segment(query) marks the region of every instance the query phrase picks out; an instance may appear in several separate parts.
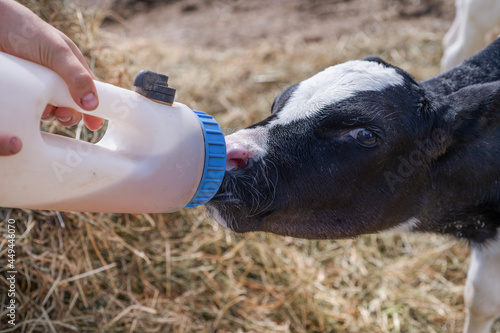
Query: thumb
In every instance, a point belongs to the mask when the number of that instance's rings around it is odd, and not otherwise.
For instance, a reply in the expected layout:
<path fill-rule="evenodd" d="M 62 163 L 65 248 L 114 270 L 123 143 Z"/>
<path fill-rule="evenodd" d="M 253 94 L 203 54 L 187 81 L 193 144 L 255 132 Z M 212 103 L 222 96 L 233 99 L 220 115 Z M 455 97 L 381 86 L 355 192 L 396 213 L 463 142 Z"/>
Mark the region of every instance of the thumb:
<path fill-rule="evenodd" d="M 27 8 L 14 1 L 0 1 L 0 50 L 11 54 L 40 64 L 53 70 L 63 78 L 68 86 L 72 97 L 79 106 L 88 111 L 95 109 L 98 105 L 97 95 L 92 73 L 87 65 L 83 56 L 77 46 L 65 35 L 44 21 Z"/>
<path fill-rule="evenodd" d="M 52 69 L 61 76 L 68 86 L 71 95 L 74 101 L 83 109 L 89 111 L 94 110 L 99 104 L 95 85 L 93 80 L 93 76 L 82 55 L 74 43 L 68 37 L 61 33 L 60 36 L 64 43 L 63 50 L 60 48 L 51 48 L 46 51 L 48 55 L 47 61 Z"/>
<path fill-rule="evenodd" d="M 5 133 L 0 133 L 0 156 L 8 156 L 14 154 L 15 154 L 20 151 L 22 147 L 22 143 L 20 139 L 18 137 Z"/>

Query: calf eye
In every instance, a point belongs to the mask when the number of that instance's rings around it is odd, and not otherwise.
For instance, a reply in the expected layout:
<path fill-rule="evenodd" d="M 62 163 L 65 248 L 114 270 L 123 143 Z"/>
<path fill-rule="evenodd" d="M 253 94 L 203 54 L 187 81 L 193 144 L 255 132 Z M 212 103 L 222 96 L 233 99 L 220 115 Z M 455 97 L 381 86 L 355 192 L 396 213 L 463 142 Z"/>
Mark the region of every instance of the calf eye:
<path fill-rule="evenodd" d="M 379 137 L 372 131 L 364 128 L 360 128 L 358 129 L 350 130 L 349 135 L 357 141 L 361 146 L 366 147 L 371 147 L 377 144 L 379 140 Z"/>

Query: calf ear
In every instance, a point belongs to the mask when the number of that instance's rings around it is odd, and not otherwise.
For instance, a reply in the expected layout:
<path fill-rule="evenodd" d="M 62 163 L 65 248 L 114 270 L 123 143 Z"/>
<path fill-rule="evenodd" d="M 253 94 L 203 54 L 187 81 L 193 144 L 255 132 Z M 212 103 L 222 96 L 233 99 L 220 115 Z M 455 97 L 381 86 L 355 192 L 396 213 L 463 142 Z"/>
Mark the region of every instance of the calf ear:
<path fill-rule="evenodd" d="M 448 132 L 447 139 L 448 143 L 466 143 L 486 136 L 498 126 L 500 122 L 500 82 L 492 82 L 492 83 L 473 85 L 446 96 L 440 109 L 444 121 L 441 125 Z"/>
<path fill-rule="evenodd" d="M 376 62 L 380 64 L 382 64 L 387 66 L 390 65 L 379 57 L 377 56 L 368 56 L 363 58 L 360 60 L 367 61 Z"/>

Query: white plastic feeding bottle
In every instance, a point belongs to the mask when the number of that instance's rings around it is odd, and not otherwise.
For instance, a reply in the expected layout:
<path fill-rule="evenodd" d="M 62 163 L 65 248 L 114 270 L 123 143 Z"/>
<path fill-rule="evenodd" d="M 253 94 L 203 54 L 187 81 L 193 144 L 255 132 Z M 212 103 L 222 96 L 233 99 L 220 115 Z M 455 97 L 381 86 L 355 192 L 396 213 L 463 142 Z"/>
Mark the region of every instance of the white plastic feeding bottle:
<path fill-rule="evenodd" d="M 17 154 L 0 158 L 0 207 L 69 211 L 135 213 L 172 212 L 187 206 L 191 207 L 205 203 L 217 192 L 224 174 L 226 159 L 225 140 L 220 127 L 212 117 L 202 112 L 193 111 L 183 104 L 175 103 L 171 105 L 175 91 L 167 86 L 167 76 L 149 72 L 140 72 L 135 83 L 138 93 L 101 82 L 95 82 L 99 99 L 99 107 L 93 112 L 85 112 L 74 102 L 65 83 L 55 72 L 37 64 L 0 52 L 0 133 L 8 133 L 20 137 L 23 145 L 22 150 Z M 40 118 L 47 104 L 70 107 L 80 112 L 107 119 L 108 127 L 102 139 L 95 144 L 40 131 Z"/>

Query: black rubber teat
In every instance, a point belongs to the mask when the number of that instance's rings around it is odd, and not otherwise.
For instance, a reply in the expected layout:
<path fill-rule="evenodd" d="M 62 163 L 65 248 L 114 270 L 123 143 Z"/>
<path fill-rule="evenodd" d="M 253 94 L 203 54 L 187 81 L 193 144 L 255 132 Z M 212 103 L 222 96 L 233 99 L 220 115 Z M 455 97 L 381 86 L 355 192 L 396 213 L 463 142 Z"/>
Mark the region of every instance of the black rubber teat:
<path fill-rule="evenodd" d="M 150 71 L 146 70 L 141 70 L 137 75 L 134 81 L 134 84 L 136 92 L 146 97 L 159 102 L 168 104 L 172 104 L 174 100 L 176 90 L 172 88 L 168 87 L 168 76 Z"/>

